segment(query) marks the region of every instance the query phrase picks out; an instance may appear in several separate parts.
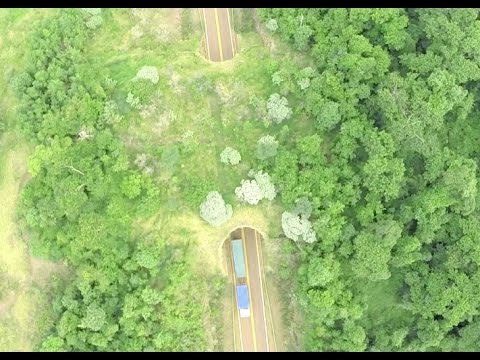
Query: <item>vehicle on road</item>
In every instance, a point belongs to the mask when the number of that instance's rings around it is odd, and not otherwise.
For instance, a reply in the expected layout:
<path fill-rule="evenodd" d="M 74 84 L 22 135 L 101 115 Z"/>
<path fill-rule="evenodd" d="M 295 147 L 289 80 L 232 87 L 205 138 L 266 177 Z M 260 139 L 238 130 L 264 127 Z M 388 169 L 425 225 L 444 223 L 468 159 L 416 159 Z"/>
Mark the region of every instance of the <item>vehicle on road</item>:
<path fill-rule="evenodd" d="M 237 303 L 238 308 L 240 313 L 240 317 L 250 317 L 249 300 L 248 285 L 246 280 L 245 259 L 243 247 L 243 239 L 233 239 L 232 242 L 232 253 L 234 265 L 235 278 Z"/>
<path fill-rule="evenodd" d="M 248 288 L 246 284 L 239 284 L 241 285 L 236 285 L 237 301 L 240 317 L 244 318 L 245 317 L 249 317 L 250 315 L 249 302 L 248 292 Z"/>

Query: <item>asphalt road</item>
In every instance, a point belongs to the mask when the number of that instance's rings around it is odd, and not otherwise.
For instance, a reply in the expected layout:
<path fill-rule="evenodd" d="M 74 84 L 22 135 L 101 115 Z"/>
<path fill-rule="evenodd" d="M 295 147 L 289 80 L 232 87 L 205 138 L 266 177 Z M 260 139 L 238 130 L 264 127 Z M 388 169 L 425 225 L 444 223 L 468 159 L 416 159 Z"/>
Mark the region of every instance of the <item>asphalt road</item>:
<path fill-rule="evenodd" d="M 245 352 L 264 352 L 273 351 L 268 337 L 267 328 L 267 318 L 266 314 L 264 288 L 261 266 L 260 245 L 261 235 L 251 228 L 242 228 L 236 230 L 230 235 L 230 239 L 243 239 L 245 260 L 246 264 L 246 279 L 249 291 L 250 307 L 250 317 L 246 318 L 241 318 L 238 313 L 238 308 L 235 297 L 234 312 L 234 322 L 239 328 L 240 339 L 236 341 L 236 348 Z M 235 282 L 232 260 L 230 255 L 230 263 L 229 270 L 233 282 Z M 231 254 L 230 246 L 229 245 L 227 254 Z"/>
<path fill-rule="evenodd" d="M 202 12 L 204 24 L 206 48 L 207 58 L 211 61 L 218 62 L 232 59 L 235 53 L 235 41 L 231 26 L 231 21 L 228 8 L 201 8 Z"/>

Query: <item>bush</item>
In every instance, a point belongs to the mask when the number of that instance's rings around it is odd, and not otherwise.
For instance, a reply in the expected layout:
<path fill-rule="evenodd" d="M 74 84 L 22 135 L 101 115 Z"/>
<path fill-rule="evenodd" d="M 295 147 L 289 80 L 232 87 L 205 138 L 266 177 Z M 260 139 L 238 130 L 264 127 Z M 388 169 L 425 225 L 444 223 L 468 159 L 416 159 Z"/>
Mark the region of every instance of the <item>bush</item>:
<path fill-rule="evenodd" d="M 271 19 L 267 21 L 266 26 L 266 27 L 269 31 L 274 32 L 278 29 L 278 24 L 276 20 L 275 19 Z"/>
<path fill-rule="evenodd" d="M 103 18 L 101 16 L 101 8 L 82 8 L 81 10 L 85 16 L 86 26 L 91 29 L 95 29 L 100 26 L 103 22 Z"/>
<path fill-rule="evenodd" d="M 91 29 L 95 29 L 100 26 L 103 22 L 103 18 L 100 16 L 93 16 L 86 22 L 86 26 Z"/>
<path fill-rule="evenodd" d="M 288 106 L 288 101 L 285 97 L 281 97 L 279 94 L 275 93 L 270 96 L 267 102 L 268 119 L 278 124 L 285 120 L 289 119 L 292 114 L 292 110 Z"/>
<path fill-rule="evenodd" d="M 142 107 L 141 103 L 140 105 L 140 100 L 138 97 L 134 96 L 132 92 L 128 92 L 126 100 L 126 103 L 131 107 L 135 109 L 141 109 Z"/>
<path fill-rule="evenodd" d="M 217 186 L 212 180 L 208 179 L 202 179 L 197 176 L 189 175 L 186 179 L 182 186 L 182 191 L 183 197 L 187 203 L 189 205 L 196 210 L 198 208 L 209 192 L 213 191 Z"/>
<path fill-rule="evenodd" d="M 267 135 L 260 138 L 257 143 L 256 155 L 258 159 L 263 160 L 275 156 L 277 153 L 278 145 L 279 147 L 278 141 L 276 141 L 274 137 L 270 135 Z"/>
<path fill-rule="evenodd" d="M 221 195 L 218 191 L 211 191 L 207 196 L 204 202 L 200 206 L 200 216 L 206 221 L 213 226 L 219 226 L 229 220 L 233 214 L 233 210 L 231 204 L 226 204 Z"/>
<path fill-rule="evenodd" d="M 81 8 L 82 12 L 91 16 L 97 16 L 101 14 L 101 8 Z"/>
<path fill-rule="evenodd" d="M 309 88 L 310 86 L 310 79 L 308 78 L 305 78 L 298 80 L 297 83 L 299 86 L 301 90 L 305 90 Z"/>
<path fill-rule="evenodd" d="M 236 165 L 241 161 L 241 157 L 240 153 L 236 150 L 232 148 L 227 146 L 222 152 L 220 155 L 220 159 L 222 163 L 227 164 Z"/>
<path fill-rule="evenodd" d="M 154 66 L 143 66 L 137 73 L 135 77 L 135 80 L 146 80 L 152 82 L 153 84 L 157 84 L 159 80 L 158 69 Z"/>

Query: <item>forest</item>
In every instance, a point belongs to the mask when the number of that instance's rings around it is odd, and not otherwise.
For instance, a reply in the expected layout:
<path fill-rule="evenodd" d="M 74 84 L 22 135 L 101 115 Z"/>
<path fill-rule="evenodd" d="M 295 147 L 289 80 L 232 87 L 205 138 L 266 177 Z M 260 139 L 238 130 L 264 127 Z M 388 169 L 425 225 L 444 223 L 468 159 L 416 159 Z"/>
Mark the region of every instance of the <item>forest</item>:
<path fill-rule="evenodd" d="M 177 30 L 168 27 L 167 9 L 50 9 L 34 14 L 35 9 L 0 9 L 0 30 L 10 29 L 0 40 L 0 64 L 5 69 L 0 84 L 0 194 L 7 196 L 18 186 L 18 200 L 5 200 L 5 214 L 0 227 L 0 280 L 0 351 L 228 351 L 223 341 L 230 336 L 222 304 L 229 289 L 213 239 L 226 237 L 231 226 L 247 222 L 263 225 L 266 235 L 268 280 L 278 289 L 285 351 L 397 352 L 480 351 L 480 242 L 480 210 L 477 206 L 480 147 L 480 9 L 269 8 L 265 9 L 233 9 L 240 50 L 230 64 L 210 64 L 198 54 L 202 31 L 193 9 L 180 9 Z M 24 255 L 42 259 L 60 268 L 43 284 L 19 278 L 20 265 L 8 260 L 7 226 L 27 248 Z M 10 175 L 9 155 L 24 152 L 25 177 Z M 21 292 L 38 296 L 38 304 L 18 304 Z M 3 310 L 11 297 L 11 309 Z"/>

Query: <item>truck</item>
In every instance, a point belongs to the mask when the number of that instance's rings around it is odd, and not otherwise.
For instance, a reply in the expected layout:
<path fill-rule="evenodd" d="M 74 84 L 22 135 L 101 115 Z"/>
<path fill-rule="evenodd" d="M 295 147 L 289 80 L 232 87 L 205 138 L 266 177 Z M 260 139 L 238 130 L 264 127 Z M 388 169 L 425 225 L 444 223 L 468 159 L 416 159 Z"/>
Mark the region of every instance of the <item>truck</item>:
<path fill-rule="evenodd" d="M 236 240 L 232 240 L 232 252 L 234 264 L 235 277 L 239 280 L 243 280 L 246 276 L 245 269 L 245 262 L 243 248 L 243 241 L 240 239 L 234 239 Z"/>
<path fill-rule="evenodd" d="M 249 317 L 250 315 L 249 303 L 248 288 L 246 284 L 238 284 L 237 286 L 236 284 L 237 303 L 240 315 L 241 318 Z"/>
<path fill-rule="evenodd" d="M 234 265 L 235 278 L 236 290 L 237 304 L 239 311 L 241 317 L 248 317 L 250 316 L 248 287 L 246 279 L 245 258 L 243 248 L 243 239 L 233 239 L 232 242 L 232 253 Z"/>

